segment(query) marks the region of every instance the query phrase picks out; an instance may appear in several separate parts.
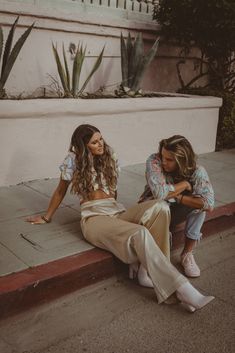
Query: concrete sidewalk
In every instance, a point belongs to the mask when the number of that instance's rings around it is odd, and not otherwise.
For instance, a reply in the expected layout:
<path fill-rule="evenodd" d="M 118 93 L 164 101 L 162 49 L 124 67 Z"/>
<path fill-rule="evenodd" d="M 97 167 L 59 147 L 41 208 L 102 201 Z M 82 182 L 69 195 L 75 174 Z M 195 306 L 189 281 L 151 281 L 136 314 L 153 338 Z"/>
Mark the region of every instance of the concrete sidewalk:
<path fill-rule="evenodd" d="M 112 275 L 117 268 L 121 269 L 119 262 L 109 253 L 96 249 L 84 240 L 80 228 L 80 209 L 77 198 L 68 193 L 53 219 L 53 223 L 42 225 L 32 225 L 23 221 L 27 216 L 39 213 L 44 214 L 50 197 L 58 182 L 57 178 L 48 180 L 37 180 L 10 187 L 4 187 L 0 188 L 0 283 L 0 315 L 7 315 L 13 307 L 17 308 L 25 299 L 29 304 L 30 298 L 32 302 L 54 296 L 49 289 L 54 285 L 58 289 L 68 280 L 70 284 L 74 289 L 108 276 Z M 212 227 L 220 227 L 219 223 L 225 227 L 233 226 L 234 216 L 224 219 L 223 216 L 235 215 L 235 149 L 231 150 L 200 155 L 199 161 L 207 170 L 214 188 L 216 197 L 216 209 L 208 215 L 208 220 L 217 219 Z M 143 190 L 145 183 L 144 171 L 145 167 L 144 163 L 132 166 L 124 167 L 120 175 L 118 199 L 127 207 L 134 204 Z M 213 229 L 205 224 L 204 233 L 213 233 Z M 175 241 L 174 247 L 180 246 L 179 236 Z M 42 295 L 45 282 L 48 286 L 47 291 Z M 19 299 L 18 293 L 22 293 Z M 54 283 L 57 277 L 58 282 Z M 38 290 L 38 300 L 36 294 Z"/>

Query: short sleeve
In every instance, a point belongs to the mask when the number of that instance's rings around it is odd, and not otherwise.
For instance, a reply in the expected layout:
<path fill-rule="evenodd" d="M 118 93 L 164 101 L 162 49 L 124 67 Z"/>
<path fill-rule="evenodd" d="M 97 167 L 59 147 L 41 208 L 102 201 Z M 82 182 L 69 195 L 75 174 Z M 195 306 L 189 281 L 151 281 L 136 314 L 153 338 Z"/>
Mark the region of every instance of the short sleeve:
<path fill-rule="evenodd" d="M 67 181 L 71 181 L 73 177 L 73 175 L 76 169 L 75 156 L 76 155 L 72 152 L 69 152 L 62 163 L 59 167 L 59 168 L 61 172 L 61 177 L 62 179 Z"/>
<path fill-rule="evenodd" d="M 121 169 L 118 158 L 116 154 L 112 149 L 111 151 L 111 156 L 115 163 L 116 169 L 118 173 L 119 173 Z"/>

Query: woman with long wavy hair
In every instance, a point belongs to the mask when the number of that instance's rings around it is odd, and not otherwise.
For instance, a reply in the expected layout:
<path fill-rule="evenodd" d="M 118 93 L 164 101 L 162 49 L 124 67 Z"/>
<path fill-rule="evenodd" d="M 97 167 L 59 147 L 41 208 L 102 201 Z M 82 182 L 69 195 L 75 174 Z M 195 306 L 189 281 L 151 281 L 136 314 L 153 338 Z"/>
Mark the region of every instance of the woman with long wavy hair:
<path fill-rule="evenodd" d="M 71 182 L 71 191 L 79 196 L 81 207 L 81 226 L 83 234 L 86 240 L 95 246 L 110 251 L 122 261 L 130 265 L 130 279 L 136 274 L 140 285 L 154 288 L 159 303 L 165 302 L 173 293 L 186 309 L 192 312 L 208 304 L 215 297 L 209 296 L 204 296 L 193 287 L 186 278 L 175 269 L 168 259 L 169 223 L 169 208 L 165 202 L 157 202 L 153 200 L 137 204 L 126 210 L 124 206 L 116 201 L 118 170 L 116 158 L 111 148 L 107 145 L 98 129 L 88 124 L 78 126 L 72 136 L 69 152 L 60 167 L 61 175 L 59 183 L 50 201 L 46 214 L 30 217 L 26 220 L 34 224 L 44 224 L 49 222 L 65 196 L 69 185 Z"/>
<path fill-rule="evenodd" d="M 169 204 L 171 213 L 171 222 L 170 226 L 173 230 L 176 225 L 186 221 L 185 226 L 185 243 L 181 255 L 181 264 L 187 277 L 196 277 L 200 276 L 200 270 L 193 256 L 193 250 L 197 242 L 202 237 L 201 228 L 205 219 L 206 211 L 211 211 L 214 206 L 214 192 L 207 173 L 203 166 L 197 165 L 195 154 L 191 144 L 184 136 L 178 135 L 174 136 L 161 140 L 159 144 L 158 153 L 154 153 L 147 158 L 146 167 L 146 174 L 147 184 L 139 202 L 155 199 L 161 201 L 165 200 Z"/>

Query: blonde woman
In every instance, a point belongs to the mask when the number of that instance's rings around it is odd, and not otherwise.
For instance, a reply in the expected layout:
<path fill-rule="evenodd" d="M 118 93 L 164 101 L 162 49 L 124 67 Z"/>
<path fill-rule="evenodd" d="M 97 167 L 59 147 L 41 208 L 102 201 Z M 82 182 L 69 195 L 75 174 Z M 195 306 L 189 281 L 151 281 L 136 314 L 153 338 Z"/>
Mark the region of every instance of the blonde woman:
<path fill-rule="evenodd" d="M 204 168 L 196 164 L 196 156 L 190 143 L 184 136 L 179 135 L 175 135 L 160 142 L 158 153 L 153 154 L 147 159 L 146 166 L 146 174 L 147 184 L 144 192 L 141 196 L 139 202 L 155 199 L 167 201 L 170 207 L 171 213 L 171 225 L 172 229 L 176 224 L 186 221 L 185 228 L 185 244 L 181 256 L 181 263 L 184 269 L 185 274 L 189 277 L 196 277 L 200 276 L 200 270 L 195 260 L 192 252 L 197 242 L 201 237 L 201 228 L 205 219 L 206 211 L 211 211 L 214 206 L 214 192 L 207 173 Z"/>
<path fill-rule="evenodd" d="M 71 191 L 79 196 L 81 205 L 81 227 L 86 240 L 96 246 L 111 252 L 122 261 L 130 265 L 131 278 L 135 269 L 139 282 L 143 286 L 154 287 L 159 303 L 166 301 L 174 292 L 179 300 L 190 312 L 200 309 L 215 298 L 211 296 L 204 296 L 199 292 L 174 268 L 155 242 L 153 237 L 165 232 L 168 237 L 167 228 L 169 217 L 169 209 L 165 202 L 157 202 L 153 200 L 138 204 L 125 211 L 124 206 L 116 201 L 116 191 L 118 173 L 117 162 L 112 150 L 105 142 L 99 130 L 93 126 L 86 124 L 78 127 L 73 133 L 69 152 L 60 168 L 61 174 L 59 184 L 52 197 L 45 215 L 37 215 L 26 219 L 33 224 L 42 224 L 49 223 L 58 207 L 66 194 L 69 184 L 71 184 Z M 155 206 L 148 220 L 145 214 L 147 210 Z M 146 225 L 142 223 L 143 216 Z M 139 265 L 137 270 L 137 262 Z"/>

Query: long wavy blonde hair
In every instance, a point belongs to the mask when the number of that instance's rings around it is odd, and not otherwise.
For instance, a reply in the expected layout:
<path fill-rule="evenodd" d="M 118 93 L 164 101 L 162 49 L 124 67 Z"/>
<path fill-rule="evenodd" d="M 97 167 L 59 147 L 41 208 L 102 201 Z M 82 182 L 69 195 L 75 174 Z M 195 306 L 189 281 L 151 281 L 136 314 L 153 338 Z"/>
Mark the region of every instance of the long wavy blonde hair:
<path fill-rule="evenodd" d="M 115 190 L 116 188 L 118 173 L 116 162 L 113 157 L 112 149 L 111 149 L 104 140 L 104 154 L 97 156 L 93 156 L 89 149 L 87 145 L 95 132 L 100 132 L 98 128 L 88 124 L 84 124 L 77 127 L 72 135 L 70 147 L 70 151 L 75 153 L 76 157 L 75 161 L 76 163 L 76 170 L 73 177 L 71 191 L 72 193 L 84 195 L 94 191 L 93 180 L 94 172 L 97 174 L 96 181 L 101 186 L 101 176 L 103 176 L 110 190 Z"/>
<path fill-rule="evenodd" d="M 178 181 L 186 179 L 190 179 L 196 168 L 196 161 L 197 157 L 190 143 L 184 136 L 179 135 L 175 135 L 169 138 L 161 140 L 159 144 L 159 155 L 162 160 L 162 149 L 164 148 L 168 151 L 172 153 L 174 157 L 177 164 L 177 169 L 174 173 L 174 176 Z"/>

